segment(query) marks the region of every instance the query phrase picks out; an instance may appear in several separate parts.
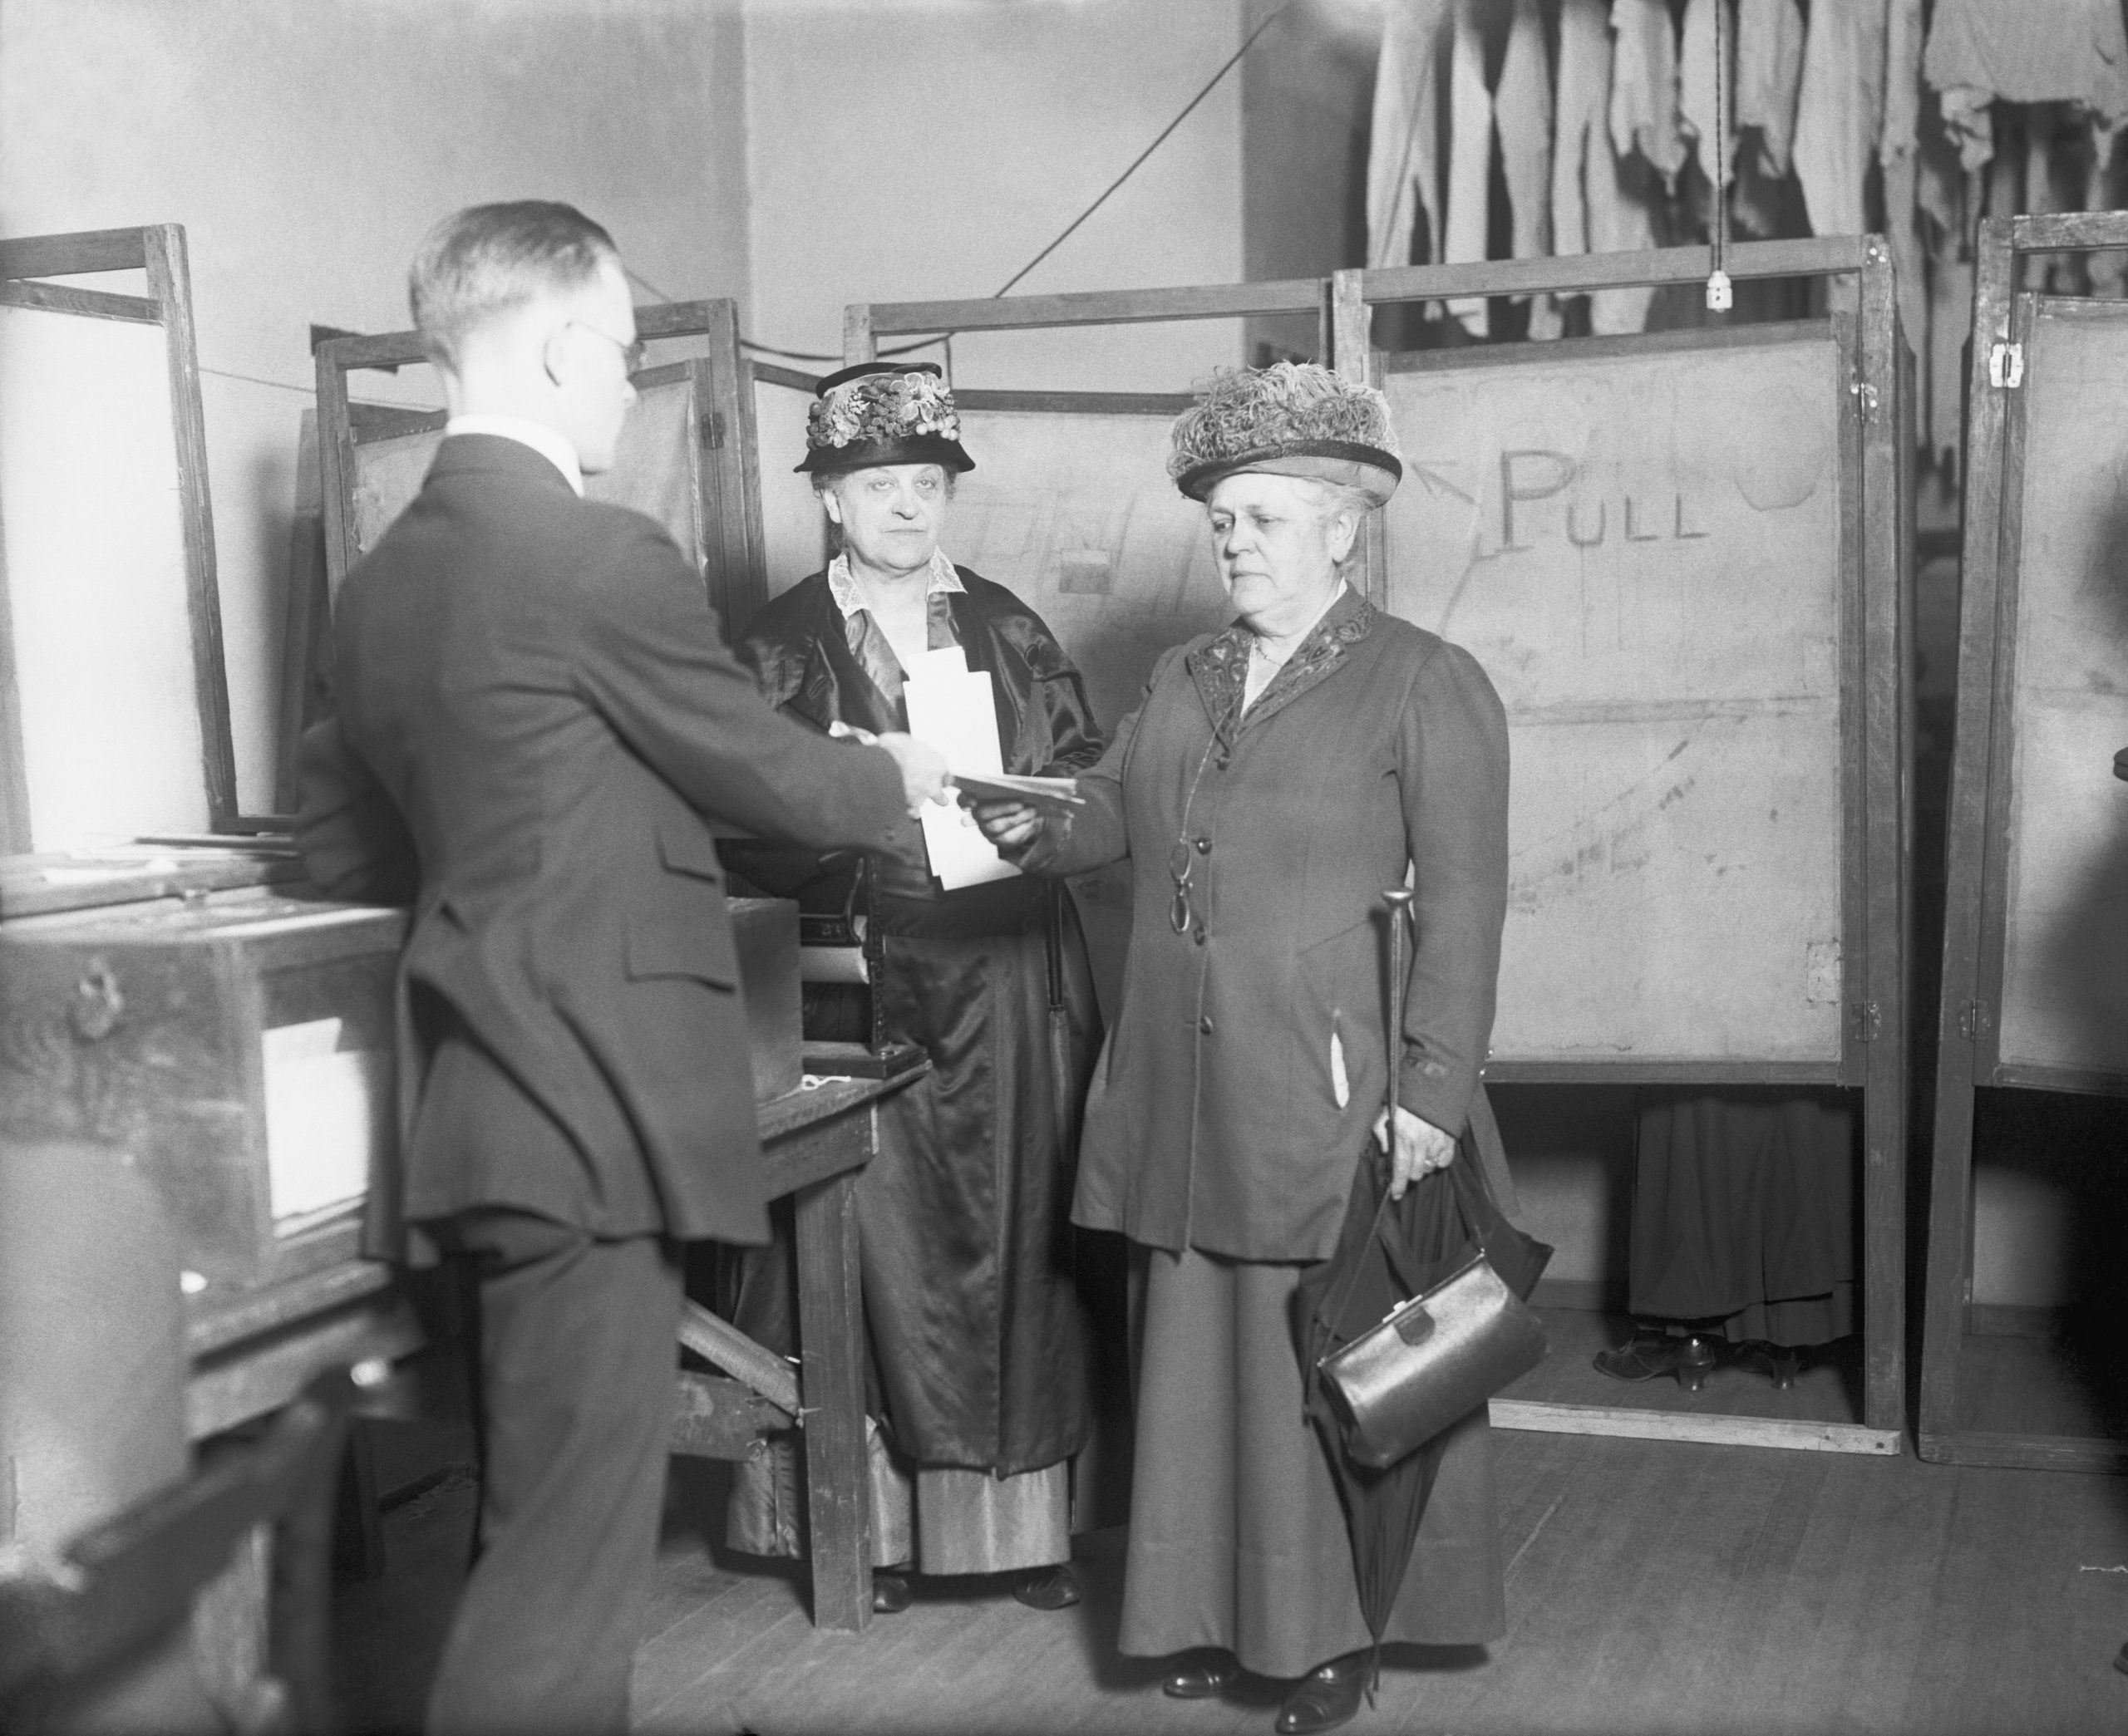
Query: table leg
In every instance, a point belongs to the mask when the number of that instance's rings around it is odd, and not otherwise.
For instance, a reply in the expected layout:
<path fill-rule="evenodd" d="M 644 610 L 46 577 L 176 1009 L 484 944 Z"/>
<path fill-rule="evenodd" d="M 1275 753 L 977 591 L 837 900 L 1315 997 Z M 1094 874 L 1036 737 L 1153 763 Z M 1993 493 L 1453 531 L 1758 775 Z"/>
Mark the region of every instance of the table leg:
<path fill-rule="evenodd" d="M 814 1620 L 819 1629 L 852 1633 L 865 1629 L 872 1613 L 871 1522 L 868 1494 L 862 1316 L 853 1174 L 845 1173 L 799 1190 L 794 1197 L 805 1425 L 801 1432 L 806 1458 Z"/>

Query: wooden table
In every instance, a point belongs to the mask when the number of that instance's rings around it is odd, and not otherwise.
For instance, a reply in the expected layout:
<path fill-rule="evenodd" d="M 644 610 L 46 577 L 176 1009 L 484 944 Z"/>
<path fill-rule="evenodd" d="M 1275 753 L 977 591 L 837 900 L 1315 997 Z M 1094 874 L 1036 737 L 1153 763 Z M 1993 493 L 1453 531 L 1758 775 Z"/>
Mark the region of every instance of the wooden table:
<path fill-rule="evenodd" d="M 759 1123 L 771 1197 L 793 1196 L 801 1347 L 800 1375 L 815 1625 L 833 1631 L 861 1631 L 871 1616 L 871 1574 L 862 1311 L 853 1193 L 856 1173 L 877 1150 L 877 1103 L 926 1070 L 921 1062 L 889 1079 L 832 1079 L 759 1105 Z M 278 1410 L 322 1370 L 369 1358 L 400 1359 L 421 1348 L 421 1333 L 387 1263 L 360 1257 L 357 1223 L 348 1219 L 322 1229 L 303 1277 L 248 1295 L 238 1304 L 192 1309 L 188 1324 L 187 1432 L 197 1441 Z M 749 1456 L 762 1425 L 788 1420 L 734 1380 L 692 1375 L 683 1385 L 673 1449 L 731 1459 Z M 234 1625 L 244 1626 L 268 1568 L 263 1555 L 240 1567 L 226 1591 Z M 381 1571 L 381 1535 L 363 1551 Z"/>
<path fill-rule="evenodd" d="M 871 1517 L 869 1503 L 863 1318 L 854 1192 L 857 1172 L 877 1150 L 879 1100 L 915 1080 L 928 1066 L 921 1065 L 889 1079 L 835 1079 L 762 1106 L 761 1130 L 771 1196 L 793 1195 L 801 1352 L 800 1370 L 815 1625 L 834 1631 L 861 1632 L 872 1616 Z"/>

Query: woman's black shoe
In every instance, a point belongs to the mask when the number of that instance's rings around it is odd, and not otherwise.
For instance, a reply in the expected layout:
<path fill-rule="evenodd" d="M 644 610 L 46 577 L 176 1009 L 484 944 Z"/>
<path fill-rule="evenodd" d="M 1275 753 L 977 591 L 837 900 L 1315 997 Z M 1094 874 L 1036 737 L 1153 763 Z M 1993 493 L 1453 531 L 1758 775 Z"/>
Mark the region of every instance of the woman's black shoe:
<path fill-rule="evenodd" d="M 1237 1679 L 1242 1672 L 1237 1659 L 1224 1650 L 1209 1650 L 1196 1654 L 1164 1680 L 1161 1689 L 1166 1696 L 1180 1699 L 1199 1699 L 1216 1697 Z"/>
<path fill-rule="evenodd" d="M 909 1606 L 913 1594 L 909 1577 L 904 1573 L 874 1571 L 873 1577 L 872 1606 L 874 1614 L 899 1614 Z"/>
<path fill-rule="evenodd" d="M 1053 1611 L 1070 1607 L 1081 1602 L 1081 1592 L 1073 1567 L 1067 1562 L 1017 1573 L 1012 1586 L 1012 1596 L 1021 1603 L 1034 1609 Z"/>
<path fill-rule="evenodd" d="M 1713 1341 L 1695 1334 L 1687 1336 L 1642 1331 L 1626 1345 L 1595 1354 L 1592 1365 L 1600 1372 L 1616 1379 L 1638 1382 L 1667 1375 L 1674 1375 L 1682 1389 L 1695 1394 L 1702 1389 L 1707 1374 L 1716 1365 L 1717 1355 Z"/>
<path fill-rule="evenodd" d="M 1777 1390 L 1792 1389 L 1801 1368 L 1801 1353 L 1795 1347 L 1778 1345 L 1762 1340 L 1747 1340 L 1736 1345 L 1733 1358 L 1739 1367 L 1766 1375 Z"/>
<path fill-rule="evenodd" d="M 1357 1652 L 1333 1659 L 1304 1676 L 1284 1702 L 1274 1725 L 1280 1736 L 1303 1736 L 1340 1726 L 1356 1716 L 1364 1694 L 1369 1665 L 1369 1653 Z"/>

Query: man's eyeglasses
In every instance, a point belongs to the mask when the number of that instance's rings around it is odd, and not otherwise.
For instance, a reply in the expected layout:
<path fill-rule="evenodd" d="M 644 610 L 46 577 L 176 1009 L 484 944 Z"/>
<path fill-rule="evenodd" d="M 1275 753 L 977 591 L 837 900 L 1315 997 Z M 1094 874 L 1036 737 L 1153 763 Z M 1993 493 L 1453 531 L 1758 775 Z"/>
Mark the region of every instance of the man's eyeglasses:
<path fill-rule="evenodd" d="M 630 342 L 625 342 L 593 323 L 581 319 L 571 319 L 567 323 L 582 327 L 613 344 L 621 351 L 627 375 L 632 379 L 643 368 L 647 357 L 647 343 L 640 337 Z"/>

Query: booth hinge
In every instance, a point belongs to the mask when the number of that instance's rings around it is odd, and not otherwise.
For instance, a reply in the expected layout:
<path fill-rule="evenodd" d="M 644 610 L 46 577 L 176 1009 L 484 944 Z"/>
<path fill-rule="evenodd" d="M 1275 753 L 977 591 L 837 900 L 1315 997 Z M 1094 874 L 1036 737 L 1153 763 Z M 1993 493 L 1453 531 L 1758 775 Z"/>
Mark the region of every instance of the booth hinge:
<path fill-rule="evenodd" d="M 1863 421 L 1867 422 L 1873 419 L 1878 408 L 1879 395 L 1876 387 L 1864 381 L 1859 371 L 1850 375 L 1850 391 L 1855 403 L 1858 414 Z"/>
<path fill-rule="evenodd" d="M 1850 1004 L 1852 1040 L 1866 1043 L 1875 1040 L 1881 1031 L 1881 1016 L 1879 1004 L 1874 1002 L 1857 1002 Z"/>
<path fill-rule="evenodd" d="M 2024 360 L 2022 343 L 1996 342 L 1990 348 L 1988 363 L 1989 384 L 1996 389 L 2013 390 L 2021 387 L 2024 370 Z"/>
<path fill-rule="evenodd" d="M 1970 1041 L 1978 1038 L 1983 1029 L 1983 1016 L 1980 1004 L 1976 1001 L 1968 1001 L 1959 1011 L 1957 1026 L 1958 1035 L 1961 1040 Z"/>
<path fill-rule="evenodd" d="M 702 443 L 706 449 L 714 450 L 722 450 L 725 444 L 726 435 L 724 417 L 720 411 L 708 411 L 701 415 L 700 430 Z"/>

